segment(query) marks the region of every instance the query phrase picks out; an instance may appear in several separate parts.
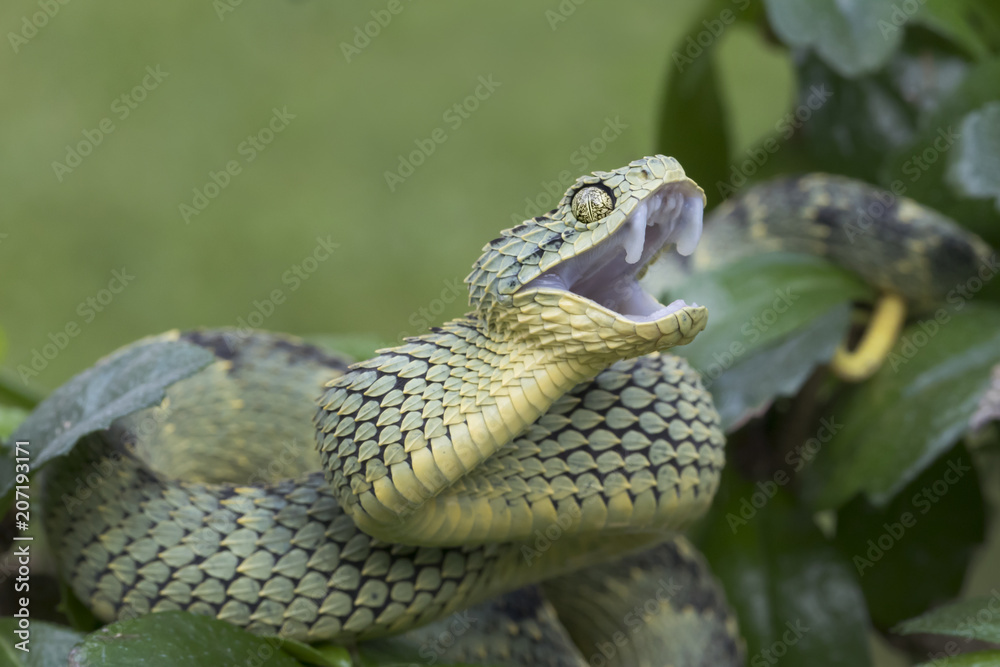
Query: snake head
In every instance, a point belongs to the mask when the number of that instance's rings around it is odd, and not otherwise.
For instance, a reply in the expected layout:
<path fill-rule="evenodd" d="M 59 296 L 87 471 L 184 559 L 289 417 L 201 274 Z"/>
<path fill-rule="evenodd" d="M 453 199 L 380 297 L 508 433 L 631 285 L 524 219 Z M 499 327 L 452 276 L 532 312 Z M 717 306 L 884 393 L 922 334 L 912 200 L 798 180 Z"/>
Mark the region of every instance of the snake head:
<path fill-rule="evenodd" d="M 568 189 L 556 209 L 506 231 L 486 246 L 468 278 L 471 305 L 490 324 L 537 339 L 541 344 L 563 343 L 612 357 L 631 357 L 690 342 L 707 322 L 707 309 L 679 300 L 665 306 L 638 285 L 642 272 L 671 243 L 681 255 L 692 254 L 701 236 L 705 194 L 673 158 L 659 155 L 636 160 L 619 169 L 582 176 Z"/>

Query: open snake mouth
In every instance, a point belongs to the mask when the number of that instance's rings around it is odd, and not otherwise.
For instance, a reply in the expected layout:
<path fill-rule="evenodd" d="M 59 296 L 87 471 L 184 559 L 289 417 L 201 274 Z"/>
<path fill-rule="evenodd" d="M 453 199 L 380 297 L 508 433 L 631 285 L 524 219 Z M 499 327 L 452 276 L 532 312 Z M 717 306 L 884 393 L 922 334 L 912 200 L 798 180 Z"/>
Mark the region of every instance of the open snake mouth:
<path fill-rule="evenodd" d="M 592 301 L 632 321 L 645 322 L 658 320 L 691 305 L 680 299 L 665 306 L 638 284 L 638 273 L 669 244 L 675 244 L 677 252 L 686 256 L 694 252 L 702 233 L 704 199 L 677 184 L 667 184 L 642 199 L 609 237 L 592 248 L 560 263 L 529 282 L 521 289 L 556 289 L 568 292 Z"/>

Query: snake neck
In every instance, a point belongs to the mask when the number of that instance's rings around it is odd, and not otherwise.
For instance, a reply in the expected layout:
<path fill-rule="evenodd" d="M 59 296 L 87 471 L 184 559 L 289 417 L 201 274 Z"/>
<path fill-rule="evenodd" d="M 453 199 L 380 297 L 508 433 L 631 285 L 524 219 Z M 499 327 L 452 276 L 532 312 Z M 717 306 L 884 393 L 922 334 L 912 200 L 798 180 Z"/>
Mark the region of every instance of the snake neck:
<path fill-rule="evenodd" d="M 459 318 L 352 367 L 346 375 L 331 384 L 321 399 L 316 422 L 319 450 L 340 504 L 363 530 L 380 539 L 402 541 L 405 520 L 418 508 L 479 465 L 511 441 L 573 387 L 593 377 L 614 360 L 605 353 L 584 354 L 587 342 L 574 339 L 569 324 L 557 318 L 528 322 L 512 317 L 490 319 Z"/>

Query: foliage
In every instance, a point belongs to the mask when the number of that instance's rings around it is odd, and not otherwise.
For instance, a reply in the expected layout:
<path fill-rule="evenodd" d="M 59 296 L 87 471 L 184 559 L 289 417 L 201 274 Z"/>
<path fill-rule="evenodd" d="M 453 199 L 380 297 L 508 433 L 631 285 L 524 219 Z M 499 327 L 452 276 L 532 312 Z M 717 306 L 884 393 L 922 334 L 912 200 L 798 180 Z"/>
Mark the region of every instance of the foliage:
<path fill-rule="evenodd" d="M 781 269 L 788 259 L 763 256 L 752 266 L 730 265 L 707 276 L 697 273 L 683 289 L 695 290 L 713 314 L 712 331 L 682 351 L 709 379 L 725 422 L 734 427 L 723 489 L 701 531 L 701 544 L 739 614 L 751 656 L 767 660 L 783 620 L 815 627 L 835 650 L 813 658 L 802 645 L 783 647 L 782 664 L 864 664 L 870 662 L 867 643 L 857 641 L 859 628 L 872 627 L 887 634 L 896 623 L 959 595 L 975 549 L 984 539 L 986 515 L 979 477 L 990 472 L 988 453 L 995 445 L 995 431 L 980 435 L 972 452 L 961 444 L 1000 358 L 1000 314 L 993 268 L 970 266 L 970 277 L 980 276 L 938 313 L 911 321 L 879 373 L 859 386 L 845 386 L 812 369 L 832 356 L 832 343 L 849 323 L 841 316 L 817 326 L 825 312 L 833 319 L 836 305 L 858 300 L 858 291 L 835 274 L 798 274 L 804 307 L 792 308 L 765 332 L 755 330 L 752 342 L 739 329 L 767 307 L 751 293 L 771 295 L 791 284 Z M 675 52 L 658 147 L 685 162 L 689 154 L 706 191 L 725 200 L 759 179 L 785 172 L 826 171 L 862 179 L 937 208 L 997 245 L 1000 229 L 996 196 L 998 184 L 1000 12 L 989 2 L 803 3 L 767 0 L 765 19 L 743 15 L 724 20 L 736 2 L 711 2 L 690 32 L 712 31 L 717 22 L 753 24 L 762 42 L 783 44 L 796 66 L 798 96 L 790 108 L 792 131 L 772 133 L 739 156 L 725 146 L 723 129 L 708 143 L 699 140 L 728 110 L 710 67 L 718 47 L 714 41 L 693 52 Z M 934 615 L 898 627 L 908 632 L 946 631 L 946 622 Z M 993 652 L 958 658 L 951 654 L 953 664 L 1000 664 Z M 920 661 L 925 644 L 895 636 L 892 642 Z M 839 564 L 830 574 L 803 576 L 827 562 Z M 685 91 L 699 91 L 697 105 L 684 107 Z M 784 383 L 774 381 L 777 369 L 789 371 Z"/>
<path fill-rule="evenodd" d="M 983 273 L 980 286 L 947 307 L 946 317 L 911 321 L 887 362 L 872 379 L 853 387 L 830 378 L 822 367 L 852 324 L 852 303 L 871 299 L 870 290 L 850 274 L 812 257 L 771 255 L 743 260 L 664 289 L 711 307 L 712 325 L 682 352 L 705 376 L 731 434 L 723 486 L 709 516 L 694 532 L 739 617 L 751 664 L 872 664 L 865 632 L 880 633 L 918 662 L 932 656 L 938 665 L 1000 665 L 1000 654 L 970 640 L 1000 644 L 1000 632 L 990 596 L 936 606 L 959 597 L 989 519 L 984 482 L 997 472 L 990 465 L 998 443 L 994 426 L 972 433 L 970 423 L 1000 361 L 1000 283 Z M 705 0 L 684 39 L 663 55 L 668 65 L 655 149 L 678 158 L 716 204 L 764 178 L 789 172 L 824 171 L 859 178 L 936 208 L 996 246 L 1000 245 L 1000 11 L 991 0 L 878 0 L 871 3 Z M 0 651 L 14 665 L 123 664 L 137 656 L 165 655 L 165 664 L 215 665 L 266 652 L 271 665 L 345 665 L 351 658 L 344 647 L 314 647 L 253 635 L 225 623 L 181 613 L 158 614 L 94 629 L 67 590 L 60 607 L 75 629 L 33 619 L 33 643 L 46 651 L 24 655 L 13 648 L 14 619 L 0 619 Z M 154 360 L 120 354 L 59 389 L 29 417 L 39 398 L 0 375 L 0 438 L 9 443 L 16 428 L 46 445 L 37 466 L 65 453 L 80 436 L 106 426 L 111 419 L 157 401 L 164 387 L 206 362 L 179 343 Z M 754 47 L 779 51 L 795 68 L 797 94 L 772 131 L 744 152 L 735 150 L 736 122 L 719 64 L 730 30 L 754 36 Z M 774 323 L 749 338 L 742 328 L 765 310 L 775 291 L 792 289 L 801 300 Z M 357 358 L 386 343 L 361 336 L 330 335 L 315 340 L 348 349 Z M 913 636 L 948 635 L 964 640 L 940 660 Z M 102 377 L 114 363 L 133 367 L 132 382 L 108 387 Z M 359 657 L 367 664 L 404 664 L 415 657 L 388 657 L 361 646 Z M 13 462 L 0 457 L 0 495 L 13 485 Z M 0 334 L 0 360 L 7 348 Z"/>

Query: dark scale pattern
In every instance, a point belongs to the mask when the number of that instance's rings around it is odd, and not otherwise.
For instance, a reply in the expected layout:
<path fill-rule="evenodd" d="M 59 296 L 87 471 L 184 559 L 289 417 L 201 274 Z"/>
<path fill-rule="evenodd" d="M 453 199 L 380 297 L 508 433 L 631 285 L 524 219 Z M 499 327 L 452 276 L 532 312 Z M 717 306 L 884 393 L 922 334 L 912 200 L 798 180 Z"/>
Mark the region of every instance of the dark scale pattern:
<path fill-rule="evenodd" d="M 382 543 L 363 533 L 339 507 L 321 472 L 277 483 L 248 485 L 184 483 L 153 472 L 116 442 L 125 425 L 82 441 L 71 455 L 53 464 L 46 506 L 60 509 L 49 516 L 50 533 L 67 560 L 61 567 L 76 592 L 104 621 L 154 611 L 177 609 L 212 615 L 258 632 L 277 633 L 300 639 L 369 637 L 400 632 L 517 585 L 511 572 L 523 561 L 519 546 L 510 543 L 437 548 Z M 680 413 L 689 409 L 708 425 L 718 424 L 708 398 L 692 371 L 676 357 L 654 357 L 619 363 L 565 396 L 520 438 L 485 463 L 481 471 L 456 485 L 474 494 L 505 494 L 513 500 L 539 491 L 538 479 L 564 501 L 577 489 L 586 497 L 590 479 L 606 494 L 613 486 L 636 500 L 638 479 L 627 485 L 613 480 L 622 467 L 656 484 L 657 470 L 671 471 L 663 490 L 678 495 L 682 479 L 699 480 L 704 497 L 710 497 L 721 463 L 721 437 L 716 433 L 697 446 L 693 434 L 688 447 L 674 446 L 666 436 Z M 474 330 L 453 327 L 399 356 L 401 366 L 432 359 L 452 360 L 456 354 L 445 345 L 466 345 L 478 335 Z M 602 410 L 606 433 L 622 441 L 580 464 L 581 448 L 606 436 L 593 417 Z M 387 377 L 385 396 L 403 389 L 414 379 L 378 372 L 368 387 Z M 92 493 L 77 493 L 81 471 L 105 471 Z M 478 348 L 466 348 L 459 369 L 491 354 Z M 272 376 L 268 364 L 244 363 L 239 372 Z M 628 443 L 645 428 L 650 439 L 641 449 Z M 279 345 L 263 345 L 274 356 L 296 353 Z M 634 418 L 638 408 L 651 415 L 643 428 Z M 436 400 L 457 405 L 442 387 Z M 370 372 L 374 361 L 356 366 L 355 372 Z M 691 471 L 686 475 L 673 472 L 681 461 Z"/>
<path fill-rule="evenodd" d="M 427 447 L 432 441 L 445 435 L 447 426 L 455 422 L 476 401 L 488 401 L 488 384 L 496 369 L 492 362 L 503 358 L 493 352 L 473 320 L 460 320 L 372 359 L 358 364 L 326 392 L 316 417 L 317 425 L 325 435 L 319 444 L 324 466 L 332 472 L 331 481 L 341 503 L 353 502 L 354 497 L 371 488 L 371 483 L 385 476 L 391 466 L 403 462 L 410 452 Z M 365 476 L 352 475 L 364 469 Z"/>
<path fill-rule="evenodd" d="M 944 216 L 911 200 L 845 177 L 817 174 L 776 179 L 756 186 L 717 207 L 706 221 L 704 236 L 690 263 L 701 269 L 726 263 L 741 257 L 769 251 L 785 251 L 823 256 L 854 272 L 875 288 L 900 293 L 918 313 L 935 307 L 945 299 L 949 291 L 970 279 L 995 253 L 983 241 Z"/>
<path fill-rule="evenodd" d="M 721 588 L 716 583 L 705 559 L 686 541 L 672 540 L 665 543 L 630 556 L 622 563 L 623 569 L 631 568 L 650 573 L 664 573 L 674 585 L 673 605 L 679 607 L 690 605 L 699 613 L 708 613 L 727 609 L 727 603 Z"/>
<path fill-rule="evenodd" d="M 227 360 L 232 362 L 229 368 L 231 373 L 238 374 L 243 364 L 256 364 L 265 359 L 270 363 L 277 363 L 291 365 L 319 365 L 341 373 L 347 370 L 349 361 L 344 357 L 304 342 L 300 339 L 290 337 L 256 333 L 247 335 L 237 331 L 225 330 L 197 330 L 181 333 L 180 339 L 208 349 L 220 360 Z"/>
<path fill-rule="evenodd" d="M 538 586 L 528 586 L 500 597 L 491 604 L 506 618 L 516 622 L 528 619 L 536 618 L 545 600 Z"/>
<path fill-rule="evenodd" d="M 656 355 L 610 364 L 689 342 L 705 326 L 707 310 L 688 306 L 654 321 L 631 320 L 569 291 L 520 288 L 625 230 L 632 212 L 705 199 L 674 159 L 657 156 L 579 178 L 552 212 L 506 231 L 488 244 L 467 279 L 475 320 L 457 320 L 347 370 L 343 361 L 298 340 L 256 332 L 194 332 L 182 338 L 215 352 L 218 362 L 170 387 L 162 404 L 118 421 L 108 432 L 82 440 L 71 454 L 53 462 L 46 487 L 47 528 L 62 572 L 78 596 L 104 620 L 171 608 L 210 614 L 253 630 L 301 639 L 339 641 L 397 633 L 524 584 L 556 576 L 545 585 L 583 652 L 626 624 L 632 641 L 619 651 L 618 663 L 741 664 L 735 623 L 698 555 L 680 537 L 642 555 L 594 566 L 670 533 L 703 513 L 716 490 L 723 461 L 722 432 L 709 395 L 694 372 L 677 358 Z M 758 185 L 716 209 L 698 251 L 683 265 L 697 268 L 770 249 L 828 256 L 880 289 L 898 291 L 920 309 L 936 302 L 990 259 L 990 248 L 937 213 L 845 178 L 818 175 Z M 550 605 L 528 590 L 481 606 L 485 640 L 460 643 L 470 661 L 568 665 L 583 659 L 564 642 L 556 653 L 541 642 L 556 620 Z M 572 206 L 573 195 L 591 185 L 609 192 L 615 209 L 598 218 L 595 206 Z M 556 524 L 563 532 L 526 567 L 525 539 Z M 681 588 L 631 626 L 632 604 L 647 605 L 665 578 Z M 283 442 L 299 440 L 314 414 L 319 453 L 299 448 L 285 462 Z M 275 482 L 286 467 L 299 478 Z M 331 489 L 316 470 L 325 462 Z M 150 434 L 138 430 L 144 422 L 159 426 Z M 570 561 L 578 576 L 563 577 Z"/>
<path fill-rule="evenodd" d="M 678 537 L 641 552 L 627 556 L 613 563 L 590 567 L 570 576 L 558 577 L 545 582 L 542 587 L 581 652 L 594 664 L 594 655 L 601 656 L 600 646 L 613 646 L 617 652 L 606 665 L 683 665 L 691 667 L 737 667 L 745 664 L 745 646 L 739 635 L 736 618 L 703 558 L 685 538 Z"/>
<path fill-rule="evenodd" d="M 487 517 L 507 516 L 548 498 L 558 513 L 576 515 L 574 526 L 585 524 L 590 531 L 603 528 L 592 521 L 604 513 L 603 530 L 627 525 L 629 530 L 679 528 L 705 511 L 714 495 L 724 460 L 724 440 L 716 411 L 697 374 L 680 357 L 653 355 L 619 362 L 555 400 L 546 413 L 523 430 L 521 436 L 502 446 L 438 496 L 428 483 L 418 487 L 407 504 L 371 510 L 377 482 L 387 477 L 397 489 L 410 476 L 412 452 L 430 448 L 440 469 L 438 453 L 451 445 L 451 425 L 466 421 L 468 413 L 496 403 L 488 391 L 511 361 L 491 351 L 491 345 L 477 329 L 465 323 L 452 323 L 442 331 L 358 365 L 325 392 L 316 420 L 323 437 L 319 448 L 337 498 L 345 508 L 361 507 L 392 529 L 401 523 L 398 519 L 433 497 L 439 508 L 454 498 L 470 513 Z M 510 528 L 509 535 L 527 536 L 535 528 L 544 529 L 553 519 L 542 513 L 520 529 Z M 439 469 L 424 470 L 416 477 L 433 480 Z M 392 535 L 393 542 L 416 538 L 407 535 Z M 418 539 L 431 541 L 435 536 L 419 533 Z M 607 513 L 594 506 L 597 501 L 608 506 Z"/>
<path fill-rule="evenodd" d="M 448 549 L 379 544 L 361 532 L 338 507 L 320 472 L 292 481 L 252 488 L 227 485 L 191 485 L 166 480 L 145 470 L 133 459 L 125 459 L 88 499 L 73 498 L 67 512 L 49 515 L 53 536 L 58 536 L 59 553 L 69 554 L 63 568 L 75 591 L 104 621 L 157 611 L 180 609 L 215 616 L 257 632 L 274 633 L 305 640 L 321 637 L 355 638 L 401 631 L 416 623 L 437 618 L 463 606 L 470 597 L 482 597 L 481 590 L 495 569 L 501 551 L 496 545 L 460 547 Z M 67 462 L 55 470 L 48 488 L 72 488 L 75 470 L 103 467 L 101 452 L 108 447 L 96 435 L 78 446 Z"/>
<path fill-rule="evenodd" d="M 493 667 L 587 667 L 587 663 L 577 649 L 551 606 L 536 586 L 527 586 L 475 606 L 408 633 L 402 637 L 381 643 L 407 654 L 416 653 L 426 664 L 447 663 L 486 665 Z"/>
<path fill-rule="evenodd" d="M 394 634 L 530 582 L 609 558 L 687 522 L 704 511 L 719 479 L 722 437 L 710 398 L 689 368 L 670 356 L 608 368 L 608 364 L 692 341 L 707 323 L 705 307 L 679 307 L 655 319 L 632 319 L 571 291 L 520 287 L 625 230 L 632 211 L 672 210 L 690 235 L 704 195 L 672 158 L 655 155 L 613 171 L 582 176 L 549 216 L 526 222 L 491 242 L 467 279 L 474 313 L 349 368 L 317 347 L 261 332 L 197 332 L 183 339 L 214 351 L 219 361 L 169 387 L 161 404 L 129 416 L 52 466 L 49 527 L 66 575 L 76 593 L 104 620 L 173 608 L 211 615 L 252 630 L 306 640 L 342 641 Z M 522 540 L 557 516 L 555 511 L 577 509 L 567 538 L 537 558 L 537 568 L 526 568 Z M 614 209 L 596 220 L 591 206 L 581 221 L 571 213 L 574 192 L 593 185 L 613 194 Z M 542 618 L 552 610 L 541 604 L 539 614 L 508 626 L 509 636 L 528 636 L 527 654 L 541 656 Z M 107 469 L 94 489 L 59 508 L 80 470 Z M 622 528 L 641 532 L 597 545 L 593 535 Z M 131 433 L 135 451 L 119 459 L 112 440 Z M 318 455 L 297 445 L 305 429 L 317 437 Z M 565 396 L 575 385 L 591 378 L 595 389 Z M 143 423 L 154 424 L 152 433 L 139 432 Z M 325 463 L 328 485 L 316 471 Z M 320 395 L 319 412 L 308 406 Z"/>
<path fill-rule="evenodd" d="M 625 493 L 634 507 L 644 494 L 656 496 L 663 511 L 648 518 L 648 527 L 674 526 L 667 514 L 674 511 L 671 501 L 683 498 L 692 500 L 693 515 L 706 509 L 714 495 L 724 463 L 724 444 L 717 414 L 696 373 L 680 357 L 652 355 L 638 359 L 618 362 L 591 382 L 580 385 L 557 402 L 519 438 L 502 450 L 455 487 L 479 495 L 495 495 L 500 488 L 507 496 L 527 495 L 541 488 L 570 508 L 581 498 L 596 493 L 609 498 Z M 630 530 L 643 525 L 631 523 Z"/>
<path fill-rule="evenodd" d="M 181 339 L 212 351 L 218 359 L 227 360 L 232 359 L 237 353 L 235 348 L 229 344 L 222 333 L 217 331 L 192 331 L 181 334 Z"/>

